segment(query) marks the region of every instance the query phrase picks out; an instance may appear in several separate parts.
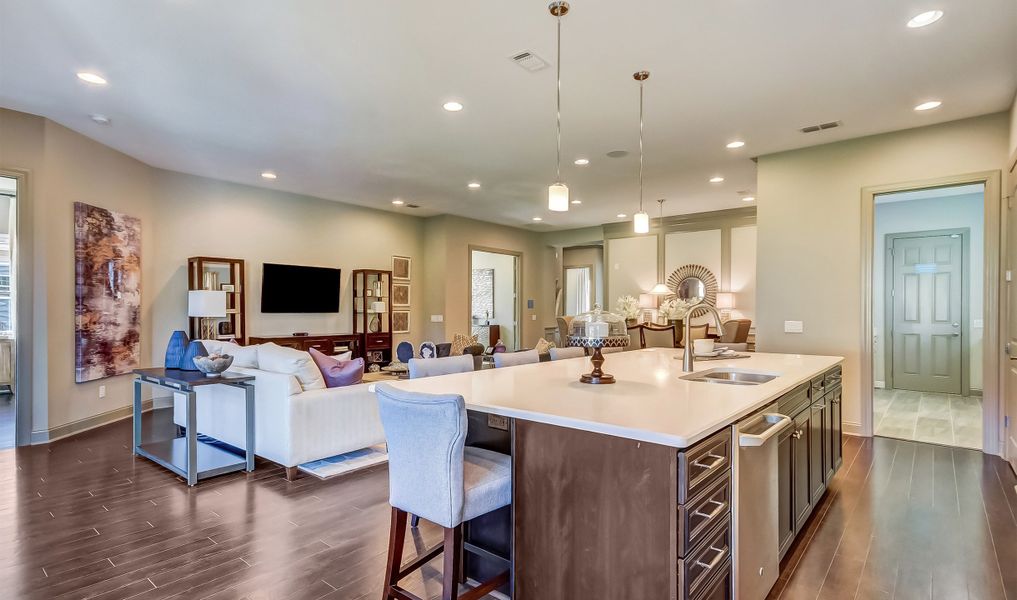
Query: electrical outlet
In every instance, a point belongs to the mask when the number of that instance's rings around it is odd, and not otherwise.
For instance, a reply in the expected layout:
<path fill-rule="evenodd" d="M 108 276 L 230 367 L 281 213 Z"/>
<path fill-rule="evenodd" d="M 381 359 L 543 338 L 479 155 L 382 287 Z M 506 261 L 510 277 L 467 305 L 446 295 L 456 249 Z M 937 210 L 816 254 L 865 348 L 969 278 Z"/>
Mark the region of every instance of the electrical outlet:
<path fill-rule="evenodd" d="M 784 333 L 803 333 L 804 329 L 802 321 L 784 321 Z"/>
<path fill-rule="evenodd" d="M 439 323 L 444 321 L 443 316 L 443 315 L 431 315 L 430 318 L 431 322 Z"/>
<path fill-rule="evenodd" d="M 530 316 L 532 321 L 536 321 L 537 319 L 537 315 L 534 314 Z"/>
<path fill-rule="evenodd" d="M 100 399 L 105 398 L 106 396 L 106 386 L 104 385 L 100 385 L 99 388 L 98 394 Z"/>

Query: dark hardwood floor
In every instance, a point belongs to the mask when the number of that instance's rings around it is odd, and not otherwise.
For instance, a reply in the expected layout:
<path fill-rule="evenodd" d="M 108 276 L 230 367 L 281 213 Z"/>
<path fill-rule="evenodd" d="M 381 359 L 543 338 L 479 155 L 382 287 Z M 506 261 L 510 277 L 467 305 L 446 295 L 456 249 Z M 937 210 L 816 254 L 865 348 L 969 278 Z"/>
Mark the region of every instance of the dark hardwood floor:
<path fill-rule="evenodd" d="M 208 480 L 189 490 L 175 475 L 131 454 L 129 419 L 45 446 L 0 451 L 0 598 L 50 598 L 329 599 L 379 598 L 388 537 L 387 472 L 383 467 L 326 482 L 307 476 L 288 483 L 277 466 L 259 462 L 258 470 Z M 784 575 L 771 596 L 790 598 L 1017 598 L 1017 481 L 1004 462 L 969 451 L 884 439 L 847 439 L 845 465 L 797 546 L 789 554 Z M 406 581 L 412 592 L 434 599 L 440 594 L 440 558 Z M 441 530 L 424 522 L 417 534 L 408 540 L 407 557 L 438 541 Z M 158 410 L 148 430 L 169 431 L 169 414 Z"/>

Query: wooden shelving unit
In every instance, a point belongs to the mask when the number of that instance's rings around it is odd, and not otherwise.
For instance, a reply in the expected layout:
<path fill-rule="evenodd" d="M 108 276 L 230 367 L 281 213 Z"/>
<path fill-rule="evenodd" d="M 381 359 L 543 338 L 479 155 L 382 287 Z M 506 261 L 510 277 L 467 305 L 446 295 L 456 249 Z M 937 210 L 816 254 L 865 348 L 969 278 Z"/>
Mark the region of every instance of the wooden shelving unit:
<path fill-rule="evenodd" d="M 227 289 L 227 317 L 216 324 L 217 339 L 225 340 L 235 339 L 240 345 L 247 345 L 246 318 L 246 300 L 245 261 L 241 259 L 212 257 L 190 257 L 188 261 L 188 290 L 221 290 L 225 286 L 232 286 L 232 290 Z M 189 336 L 197 340 L 200 336 L 200 318 L 190 318 Z M 232 333 L 219 333 L 222 329 L 222 323 L 228 323 Z"/>
<path fill-rule="evenodd" d="M 383 270 L 359 269 L 353 271 L 353 333 L 360 336 L 363 341 L 362 345 L 365 367 L 375 364 L 385 366 L 392 362 L 392 272 Z M 384 311 L 376 311 L 372 305 L 377 302 L 384 302 Z"/>

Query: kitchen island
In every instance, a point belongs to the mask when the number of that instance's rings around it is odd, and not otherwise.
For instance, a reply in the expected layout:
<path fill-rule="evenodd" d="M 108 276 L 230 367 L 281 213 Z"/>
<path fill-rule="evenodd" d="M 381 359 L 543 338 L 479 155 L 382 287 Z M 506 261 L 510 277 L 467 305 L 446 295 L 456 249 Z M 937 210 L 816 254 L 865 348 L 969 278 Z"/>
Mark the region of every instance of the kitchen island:
<path fill-rule="evenodd" d="M 680 350 L 646 349 L 608 355 L 605 367 L 618 381 L 610 386 L 579 383 L 580 375 L 590 370 L 588 359 L 575 359 L 397 382 L 394 387 L 426 393 L 455 393 L 463 396 L 470 415 L 468 443 L 513 455 L 513 506 L 470 524 L 466 542 L 481 552 L 470 559 L 467 570 L 479 580 L 499 569 L 497 554 L 511 561 L 513 582 L 502 591 L 522 600 L 558 598 L 626 598 L 655 599 L 731 597 L 731 425 L 775 403 L 811 414 L 811 400 L 839 379 L 839 357 L 770 354 L 760 353 L 746 359 L 699 362 L 695 372 L 732 369 L 776 376 L 758 386 L 708 383 L 683 379 Z M 787 438 L 792 453 L 781 464 L 790 479 L 781 483 L 791 497 L 786 512 L 793 523 L 802 512 L 792 503 L 796 485 L 807 490 L 812 507 L 813 470 L 825 479 L 840 442 L 838 409 L 835 437 L 832 410 L 808 421 L 808 430 Z M 793 442 L 804 438 L 804 462 L 796 458 Z M 804 487 L 795 477 L 806 477 Z"/>

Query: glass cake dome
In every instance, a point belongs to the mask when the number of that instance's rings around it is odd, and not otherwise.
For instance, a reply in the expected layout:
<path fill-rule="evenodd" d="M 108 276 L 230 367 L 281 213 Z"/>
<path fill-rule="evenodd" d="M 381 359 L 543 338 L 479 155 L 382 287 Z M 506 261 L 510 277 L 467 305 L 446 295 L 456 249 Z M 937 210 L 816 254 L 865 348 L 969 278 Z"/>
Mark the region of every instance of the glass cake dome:
<path fill-rule="evenodd" d="M 573 319 L 570 326 L 570 338 L 589 340 L 602 339 L 618 337 L 629 337 L 624 317 L 604 310 L 597 303 L 592 311 L 580 314 Z"/>

